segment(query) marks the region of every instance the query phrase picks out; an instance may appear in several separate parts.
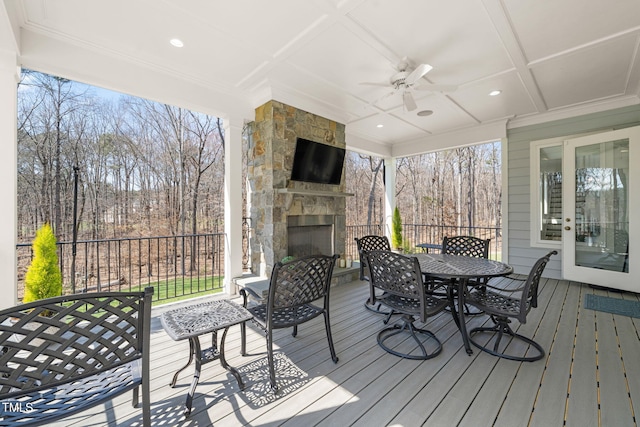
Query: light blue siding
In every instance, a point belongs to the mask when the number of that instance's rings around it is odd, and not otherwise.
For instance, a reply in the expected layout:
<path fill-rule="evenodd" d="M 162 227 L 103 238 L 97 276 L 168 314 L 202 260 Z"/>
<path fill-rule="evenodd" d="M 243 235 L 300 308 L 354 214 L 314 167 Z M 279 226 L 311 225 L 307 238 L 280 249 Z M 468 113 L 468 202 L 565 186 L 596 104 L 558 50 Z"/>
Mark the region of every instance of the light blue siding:
<path fill-rule="evenodd" d="M 540 124 L 511 129 L 507 130 L 508 180 L 508 224 L 508 263 L 513 266 L 516 273 L 528 273 L 535 260 L 547 253 L 549 249 L 541 248 L 532 248 L 530 242 L 530 183 L 529 145 L 532 141 L 599 131 L 605 131 L 640 124 L 640 105 L 618 109 Z M 562 278 L 560 254 L 550 261 L 545 271 L 545 277 Z"/>

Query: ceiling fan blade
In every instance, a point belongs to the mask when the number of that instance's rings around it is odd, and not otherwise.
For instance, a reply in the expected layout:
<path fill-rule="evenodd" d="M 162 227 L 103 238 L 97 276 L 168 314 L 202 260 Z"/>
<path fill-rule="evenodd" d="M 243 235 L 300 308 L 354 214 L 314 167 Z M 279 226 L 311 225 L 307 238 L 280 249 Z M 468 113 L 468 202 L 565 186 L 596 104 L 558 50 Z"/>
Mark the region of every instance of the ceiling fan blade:
<path fill-rule="evenodd" d="M 384 87 L 389 87 L 391 86 L 388 82 L 384 83 L 372 82 L 360 82 L 359 85 L 371 86 Z"/>
<path fill-rule="evenodd" d="M 429 84 L 422 84 L 417 86 L 413 86 L 414 91 L 415 90 L 424 90 L 438 92 L 451 92 L 455 91 L 458 87 L 457 85 L 451 85 Z"/>
<path fill-rule="evenodd" d="M 369 103 L 368 106 L 375 105 L 379 103 L 381 101 L 395 94 L 397 92 L 394 90 L 390 92 L 389 92 L 382 96 Z"/>
<path fill-rule="evenodd" d="M 414 83 L 420 79 L 430 71 L 433 67 L 427 64 L 421 64 L 406 77 L 405 82 L 408 86 Z"/>
<path fill-rule="evenodd" d="M 403 98 L 404 104 L 407 110 L 410 111 L 417 109 L 417 105 L 412 95 L 409 91 L 405 91 L 403 94 Z"/>

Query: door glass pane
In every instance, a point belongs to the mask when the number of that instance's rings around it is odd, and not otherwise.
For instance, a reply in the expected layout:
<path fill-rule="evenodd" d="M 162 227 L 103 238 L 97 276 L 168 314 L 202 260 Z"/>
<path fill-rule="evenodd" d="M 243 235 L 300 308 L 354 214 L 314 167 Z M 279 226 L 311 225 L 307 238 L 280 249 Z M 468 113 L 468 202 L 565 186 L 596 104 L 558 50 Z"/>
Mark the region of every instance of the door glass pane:
<path fill-rule="evenodd" d="M 555 241 L 560 241 L 562 236 L 562 153 L 563 149 L 561 145 L 545 147 L 540 149 L 540 187 L 539 191 L 540 197 L 540 221 L 539 236 L 540 240 Z"/>
<path fill-rule="evenodd" d="M 576 148 L 575 231 L 576 238 L 575 247 L 575 262 L 577 266 L 588 267 L 628 273 L 628 254 L 629 208 L 628 203 L 629 185 L 628 181 L 629 163 L 629 140 L 625 139 L 584 146 Z"/>

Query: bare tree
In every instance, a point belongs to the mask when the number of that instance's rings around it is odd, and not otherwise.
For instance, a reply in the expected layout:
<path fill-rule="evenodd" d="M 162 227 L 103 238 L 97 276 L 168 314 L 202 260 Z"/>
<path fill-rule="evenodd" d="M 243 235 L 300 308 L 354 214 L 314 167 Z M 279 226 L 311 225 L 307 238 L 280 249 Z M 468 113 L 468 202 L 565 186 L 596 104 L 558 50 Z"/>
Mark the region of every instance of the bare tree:
<path fill-rule="evenodd" d="M 44 74 L 26 71 L 23 75 L 19 88 L 19 109 L 18 130 L 19 142 L 23 149 L 18 151 L 23 153 L 31 152 L 30 158 L 36 161 L 31 180 L 37 180 L 40 197 L 38 222 L 50 222 L 58 236 L 64 236 L 66 231 L 62 229 L 62 224 L 68 222 L 67 214 L 63 212 L 65 206 L 68 206 L 68 195 L 71 189 L 72 166 L 70 160 L 75 156 L 73 152 L 82 136 L 77 130 L 82 128 L 76 121 L 88 111 L 87 105 L 83 102 L 86 98 L 86 90 L 80 90 L 68 80 Z"/>
<path fill-rule="evenodd" d="M 461 232 L 468 227 L 470 233 L 476 226 L 499 226 L 500 186 L 500 172 L 499 143 L 465 147 L 398 159 L 397 166 L 396 199 L 405 223 L 410 224 L 452 227 Z M 347 186 L 353 179 L 359 183 L 353 186 L 372 194 L 371 188 L 376 187 L 376 191 L 382 192 L 382 183 L 375 183 L 352 162 L 347 162 Z M 348 215 L 348 224 L 366 224 L 366 218 L 358 216 L 362 210 L 354 209 L 356 213 Z M 434 235 L 432 239 L 442 238 Z"/>
<path fill-rule="evenodd" d="M 115 101 L 98 98 L 86 85 L 26 70 L 19 88 L 18 139 L 18 163 L 19 235 L 29 237 L 41 223 L 48 221 L 54 224 L 58 237 L 64 239 L 72 234 L 74 203 L 73 192 L 74 170 L 79 170 L 80 182 L 78 200 L 80 214 L 77 223 L 77 231 L 86 237 L 102 238 L 107 235 L 120 236 L 132 233 L 139 235 L 160 235 L 184 233 L 186 223 L 193 234 L 218 226 L 220 221 L 199 217 L 219 215 L 222 210 L 223 189 L 222 184 L 224 135 L 220 119 L 182 109 L 122 95 Z"/>

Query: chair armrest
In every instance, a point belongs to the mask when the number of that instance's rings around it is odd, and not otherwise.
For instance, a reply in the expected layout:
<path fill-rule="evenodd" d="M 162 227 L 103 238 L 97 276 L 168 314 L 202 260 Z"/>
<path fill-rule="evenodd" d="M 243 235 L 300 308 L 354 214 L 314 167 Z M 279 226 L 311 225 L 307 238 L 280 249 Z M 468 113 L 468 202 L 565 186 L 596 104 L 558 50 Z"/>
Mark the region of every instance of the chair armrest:
<path fill-rule="evenodd" d="M 483 288 L 487 288 L 492 289 L 496 291 L 507 293 L 513 293 L 520 292 L 524 290 L 524 286 L 514 287 L 493 286 L 489 284 L 491 282 L 486 282 L 488 283 L 482 285 Z M 526 278 L 520 278 L 509 275 L 504 277 L 510 280 L 509 284 L 516 282 L 522 283 L 526 282 Z"/>
<path fill-rule="evenodd" d="M 248 298 L 250 297 L 254 298 L 258 301 L 262 299 L 262 296 L 260 295 L 252 289 L 248 287 L 245 287 L 239 290 L 240 293 L 243 298 L 243 307 L 246 308 L 248 303 Z"/>

